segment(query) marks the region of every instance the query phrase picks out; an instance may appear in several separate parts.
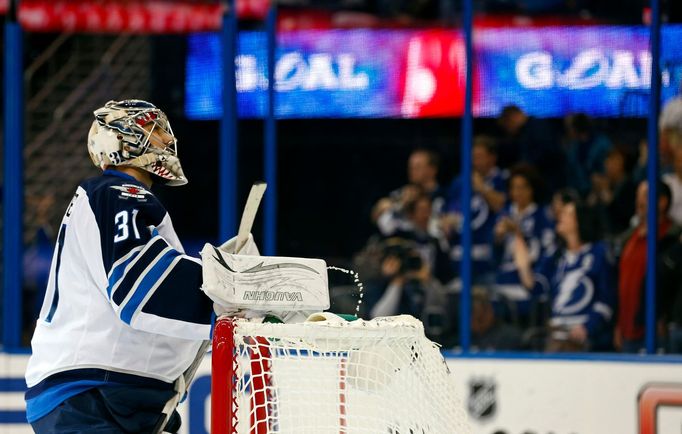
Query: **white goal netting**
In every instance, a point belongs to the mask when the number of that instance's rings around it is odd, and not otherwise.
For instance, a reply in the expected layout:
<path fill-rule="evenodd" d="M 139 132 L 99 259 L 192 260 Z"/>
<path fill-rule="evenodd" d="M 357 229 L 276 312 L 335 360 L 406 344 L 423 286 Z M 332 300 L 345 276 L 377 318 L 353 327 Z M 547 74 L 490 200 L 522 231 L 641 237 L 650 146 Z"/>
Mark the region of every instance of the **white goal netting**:
<path fill-rule="evenodd" d="M 455 382 L 437 346 L 425 337 L 422 323 L 408 315 L 367 321 L 312 322 L 300 324 L 260 324 L 236 319 L 226 333 L 232 333 L 234 346 L 227 350 L 214 347 L 213 432 L 260 434 L 272 433 L 311 434 L 365 433 L 378 434 L 457 434 L 470 432 L 463 407 L 456 397 Z M 215 370 L 230 367 L 230 359 L 234 369 L 223 378 L 215 375 Z M 226 392 L 224 397 L 220 391 L 223 386 Z"/>

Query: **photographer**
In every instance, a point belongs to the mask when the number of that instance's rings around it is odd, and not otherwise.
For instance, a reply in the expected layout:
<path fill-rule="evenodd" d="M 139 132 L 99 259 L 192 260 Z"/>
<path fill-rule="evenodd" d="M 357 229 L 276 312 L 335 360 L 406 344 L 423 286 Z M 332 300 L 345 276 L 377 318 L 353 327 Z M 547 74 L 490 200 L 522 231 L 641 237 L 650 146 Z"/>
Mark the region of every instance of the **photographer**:
<path fill-rule="evenodd" d="M 384 248 L 384 256 L 381 262 L 381 273 L 384 280 L 381 296 L 371 310 L 370 317 L 388 316 L 400 314 L 409 314 L 423 321 L 426 333 L 429 338 L 448 346 L 454 345 L 453 339 L 456 334 L 454 329 L 455 321 L 450 316 L 450 312 L 454 312 L 454 297 L 446 292 L 445 288 L 432 274 L 430 266 L 422 257 L 417 249 L 417 243 L 397 238 L 392 238 L 385 241 Z"/>
<path fill-rule="evenodd" d="M 371 311 L 371 317 L 396 315 L 400 313 L 412 315 L 419 318 L 424 305 L 425 290 L 424 285 L 432 279 L 430 269 L 416 250 L 415 244 L 398 238 L 392 238 L 385 241 L 384 258 L 381 264 L 381 273 L 388 282 L 381 297 Z"/>

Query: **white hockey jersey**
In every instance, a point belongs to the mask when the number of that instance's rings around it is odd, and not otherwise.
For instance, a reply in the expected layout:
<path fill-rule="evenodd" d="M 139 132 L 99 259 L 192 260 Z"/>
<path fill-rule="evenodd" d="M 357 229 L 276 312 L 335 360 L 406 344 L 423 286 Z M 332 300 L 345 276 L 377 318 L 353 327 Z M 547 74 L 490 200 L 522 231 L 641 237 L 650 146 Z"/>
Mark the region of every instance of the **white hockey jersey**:
<path fill-rule="evenodd" d="M 158 200 L 142 183 L 121 172 L 107 170 L 102 176 L 84 181 L 78 188 L 63 218 L 53 258 L 45 297 L 32 341 L 32 355 L 26 369 L 28 421 L 36 420 L 49 412 L 66 399 L 90 388 L 108 384 L 148 385 L 160 388 L 168 387 L 192 363 L 202 340 L 209 339 L 213 303 L 199 290 L 202 280 L 200 260 L 185 255 L 166 210 Z"/>

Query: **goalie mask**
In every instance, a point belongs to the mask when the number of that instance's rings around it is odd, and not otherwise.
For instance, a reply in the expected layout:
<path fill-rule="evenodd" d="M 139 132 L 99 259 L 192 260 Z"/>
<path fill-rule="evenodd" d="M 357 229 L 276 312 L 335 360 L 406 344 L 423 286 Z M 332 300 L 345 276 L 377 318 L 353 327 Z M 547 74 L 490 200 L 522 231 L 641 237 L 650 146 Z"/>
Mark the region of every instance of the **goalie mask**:
<path fill-rule="evenodd" d="M 177 140 L 173 133 L 166 115 L 152 104 L 141 100 L 125 100 L 121 101 L 110 101 L 94 112 L 95 118 L 88 135 L 88 150 L 93 163 L 102 170 L 109 166 L 128 166 L 140 168 L 157 176 L 166 184 L 172 186 L 183 185 L 187 183 L 177 155 Z"/>

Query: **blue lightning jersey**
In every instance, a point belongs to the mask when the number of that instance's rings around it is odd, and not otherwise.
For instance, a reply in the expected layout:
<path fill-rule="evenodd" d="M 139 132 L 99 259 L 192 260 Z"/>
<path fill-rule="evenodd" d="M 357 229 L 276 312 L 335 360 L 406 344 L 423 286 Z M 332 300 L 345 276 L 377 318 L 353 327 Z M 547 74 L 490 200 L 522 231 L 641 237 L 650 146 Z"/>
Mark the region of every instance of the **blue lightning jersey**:
<path fill-rule="evenodd" d="M 551 314 L 550 325 L 556 328 L 567 329 L 575 325 L 583 325 L 587 328 L 589 337 L 593 344 L 608 343 L 616 300 L 615 270 L 614 265 L 606 246 L 603 242 L 585 244 L 579 252 L 564 251 L 543 259 L 536 269 L 536 290 L 548 292 L 551 302 Z"/>
<path fill-rule="evenodd" d="M 544 256 L 554 251 L 554 224 L 548 220 L 545 210 L 533 203 L 522 212 L 513 204 L 508 204 L 500 214 L 498 220 L 506 217 L 516 223 L 527 244 L 533 266 Z M 502 242 L 501 249 L 501 255 L 495 278 L 495 291 L 510 300 L 518 302 L 528 301 L 531 297 L 531 293 L 522 285 L 514 259 L 513 251 L 514 235 L 509 233 Z"/>
<path fill-rule="evenodd" d="M 492 271 L 493 249 L 493 228 L 498 214 L 490 208 L 483 195 L 472 191 L 471 204 L 471 215 L 472 247 L 471 251 L 473 276 L 475 281 L 479 278 L 484 276 Z M 462 181 L 461 176 L 453 180 L 445 207 L 446 212 L 462 216 Z M 455 273 L 459 275 L 462 256 L 461 235 L 461 224 L 450 235 L 450 256 Z M 499 192 L 506 192 L 509 172 L 494 168 L 485 178 L 486 185 Z"/>
<path fill-rule="evenodd" d="M 148 386 L 159 390 L 172 388 L 172 383 L 192 362 L 202 341 L 209 338 L 213 303 L 200 291 L 202 276 L 200 261 L 185 254 L 166 211 L 159 201 L 142 183 L 119 171 L 105 171 L 103 176 L 87 180 L 80 184 L 63 218 L 54 252 L 47 289 L 32 341 L 32 355 L 27 366 L 26 379 L 29 389 L 26 395 L 28 420 L 32 422 L 45 415 L 66 399 L 94 387 L 114 385 Z"/>

